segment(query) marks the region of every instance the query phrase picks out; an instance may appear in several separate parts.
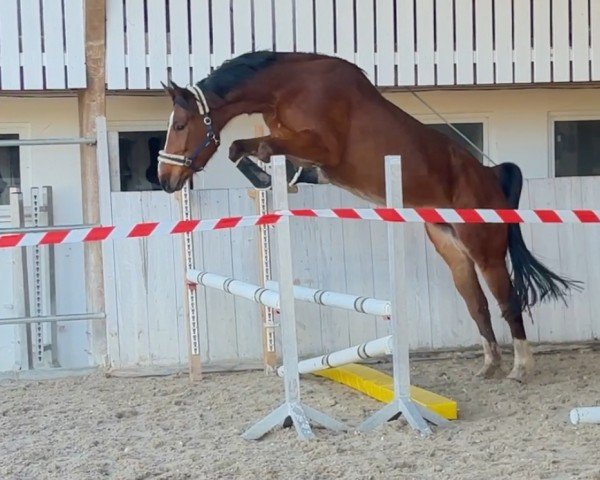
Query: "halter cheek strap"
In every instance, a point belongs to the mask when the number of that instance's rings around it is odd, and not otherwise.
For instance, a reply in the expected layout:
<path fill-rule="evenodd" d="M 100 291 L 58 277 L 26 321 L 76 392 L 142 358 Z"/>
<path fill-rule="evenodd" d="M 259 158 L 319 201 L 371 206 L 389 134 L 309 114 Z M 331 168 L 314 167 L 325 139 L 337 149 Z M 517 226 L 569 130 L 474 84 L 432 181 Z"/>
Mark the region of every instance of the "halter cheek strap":
<path fill-rule="evenodd" d="M 220 142 L 218 137 L 215 133 L 212 126 L 212 121 L 209 115 L 209 108 L 205 97 L 201 89 L 195 85 L 190 85 L 185 88 L 192 93 L 196 101 L 199 113 L 203 116 L 203 121 L 207 129 L 205 141 L 195 149 L 192 155 L 188 157 L 184 155 L 174 154 L 168 153 L 163 150 L 159 151 L 158 158 L 159 163 L 163 163 L 178 166 L 191 167 L 194 161 L 200 154 L 200 153 L 212 143 L 218 146 Z M 195 171 L 201 171 L 201 168 Z"/>

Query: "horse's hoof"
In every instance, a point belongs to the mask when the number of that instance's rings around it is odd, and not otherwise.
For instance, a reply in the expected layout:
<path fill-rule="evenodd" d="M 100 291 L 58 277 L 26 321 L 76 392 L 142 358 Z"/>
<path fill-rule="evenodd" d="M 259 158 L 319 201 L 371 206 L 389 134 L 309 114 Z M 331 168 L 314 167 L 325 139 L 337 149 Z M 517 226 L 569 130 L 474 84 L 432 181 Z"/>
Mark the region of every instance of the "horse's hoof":
<path fill-rule="evenodd" d="M 234 162 L 242 158 L 245 153 L 242 143 L 240 141 L 236 140 L 235 142 L 234 140 L 230 146 L 228 156 L 230 160 Z"/>
<path fill-rule="evenodd" d="M 502 369 L 500 364 L 496 364 L 492 363 L 493 364 L 486 364 L 476 373 L 476 377 L 490 379 L 488 378 L 493 378 L 498 374 L 503 374 Z"/>
<path fill-rule="evenodd" d="M 506 378 L 512 380 L 516 381 L 520 383 L 525 383 L 528 379 L 530 375 L 530 371 L 523 365 L 518 365 L 513 368 Z"/>

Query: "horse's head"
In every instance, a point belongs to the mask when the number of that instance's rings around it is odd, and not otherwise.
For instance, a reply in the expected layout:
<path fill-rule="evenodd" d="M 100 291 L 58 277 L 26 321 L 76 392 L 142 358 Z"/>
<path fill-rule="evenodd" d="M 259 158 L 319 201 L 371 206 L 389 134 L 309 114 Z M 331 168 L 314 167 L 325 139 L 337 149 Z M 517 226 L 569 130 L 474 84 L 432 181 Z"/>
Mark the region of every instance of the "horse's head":
<path fill-rule="evenodd" d="M 170 81 L 168 86 L 162 85 L 173 100 L 173 111 L 170 116 L 164 149 L 159 152 L 158 159 L 158 176 L 161 186 L 166 192 L 171 193 L 181 189 L 185 183 L 194 173 L 202 170 L 216 151 L 219 143 L 218 135 L 213 129 L 207 101 L 202 91 L 196 86 L 182 88 Z"/>

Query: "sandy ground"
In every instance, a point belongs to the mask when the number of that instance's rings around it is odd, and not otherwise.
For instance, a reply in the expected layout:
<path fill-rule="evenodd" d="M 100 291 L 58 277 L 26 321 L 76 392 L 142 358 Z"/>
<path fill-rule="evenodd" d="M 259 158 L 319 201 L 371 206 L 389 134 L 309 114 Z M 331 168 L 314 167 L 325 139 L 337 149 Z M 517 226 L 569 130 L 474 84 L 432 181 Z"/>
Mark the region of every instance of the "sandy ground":
<path fill-rule="evenodd" d="M 139 378 L 110 378 L 98 373 L 82 377 L 41 381 L 5 380 L 0 383 L 0 479 L 332 479 L 473 479 L 496 478 L 551 479 L 600 479 L 600 425 L 570 425 L 567 412 L 577 405 L 600 405 L 600 351 L 587 349 L 553 354 L 537 354 L 537 371 L 530 383 L 523 385 L 506 380 L 483 380 L 472 378 L 482 359 L 453 357 L 444 360 L 412 362 L 413 383 L 458 400 L 461 419 L 450 429 L 436 429 L 432 438 L 419 438 L 402 420 L 390 422 L 372 434 L 335 433 L 315 428 L 316 440 L 299 442 L 293 430 L 277 428 L 260 441 L 248 442 L 239 437 L 242 431 L 279 404 L 282 398 L 282 381 L 259 372 L 209 374 L 202 382 L 191 385 L 186 376 Z M 302 381 L 304 401 L 354 426 L 383 404 L 344 387 L 310 375 Z M 504 356 L 507 367 L 512 358 Z"/>

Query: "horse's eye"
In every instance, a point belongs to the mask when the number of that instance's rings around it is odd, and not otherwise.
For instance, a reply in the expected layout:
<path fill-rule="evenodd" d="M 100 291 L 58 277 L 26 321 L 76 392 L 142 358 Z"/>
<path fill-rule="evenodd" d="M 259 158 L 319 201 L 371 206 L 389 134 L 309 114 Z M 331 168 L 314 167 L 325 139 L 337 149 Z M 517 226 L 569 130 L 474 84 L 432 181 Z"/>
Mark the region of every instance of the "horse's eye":
<path fill-rule="evenodd" d="M 176 124 L 174 127 L 176 131 L 182 131 L 185 127 L 187 125 L 183 124 Z"/>

